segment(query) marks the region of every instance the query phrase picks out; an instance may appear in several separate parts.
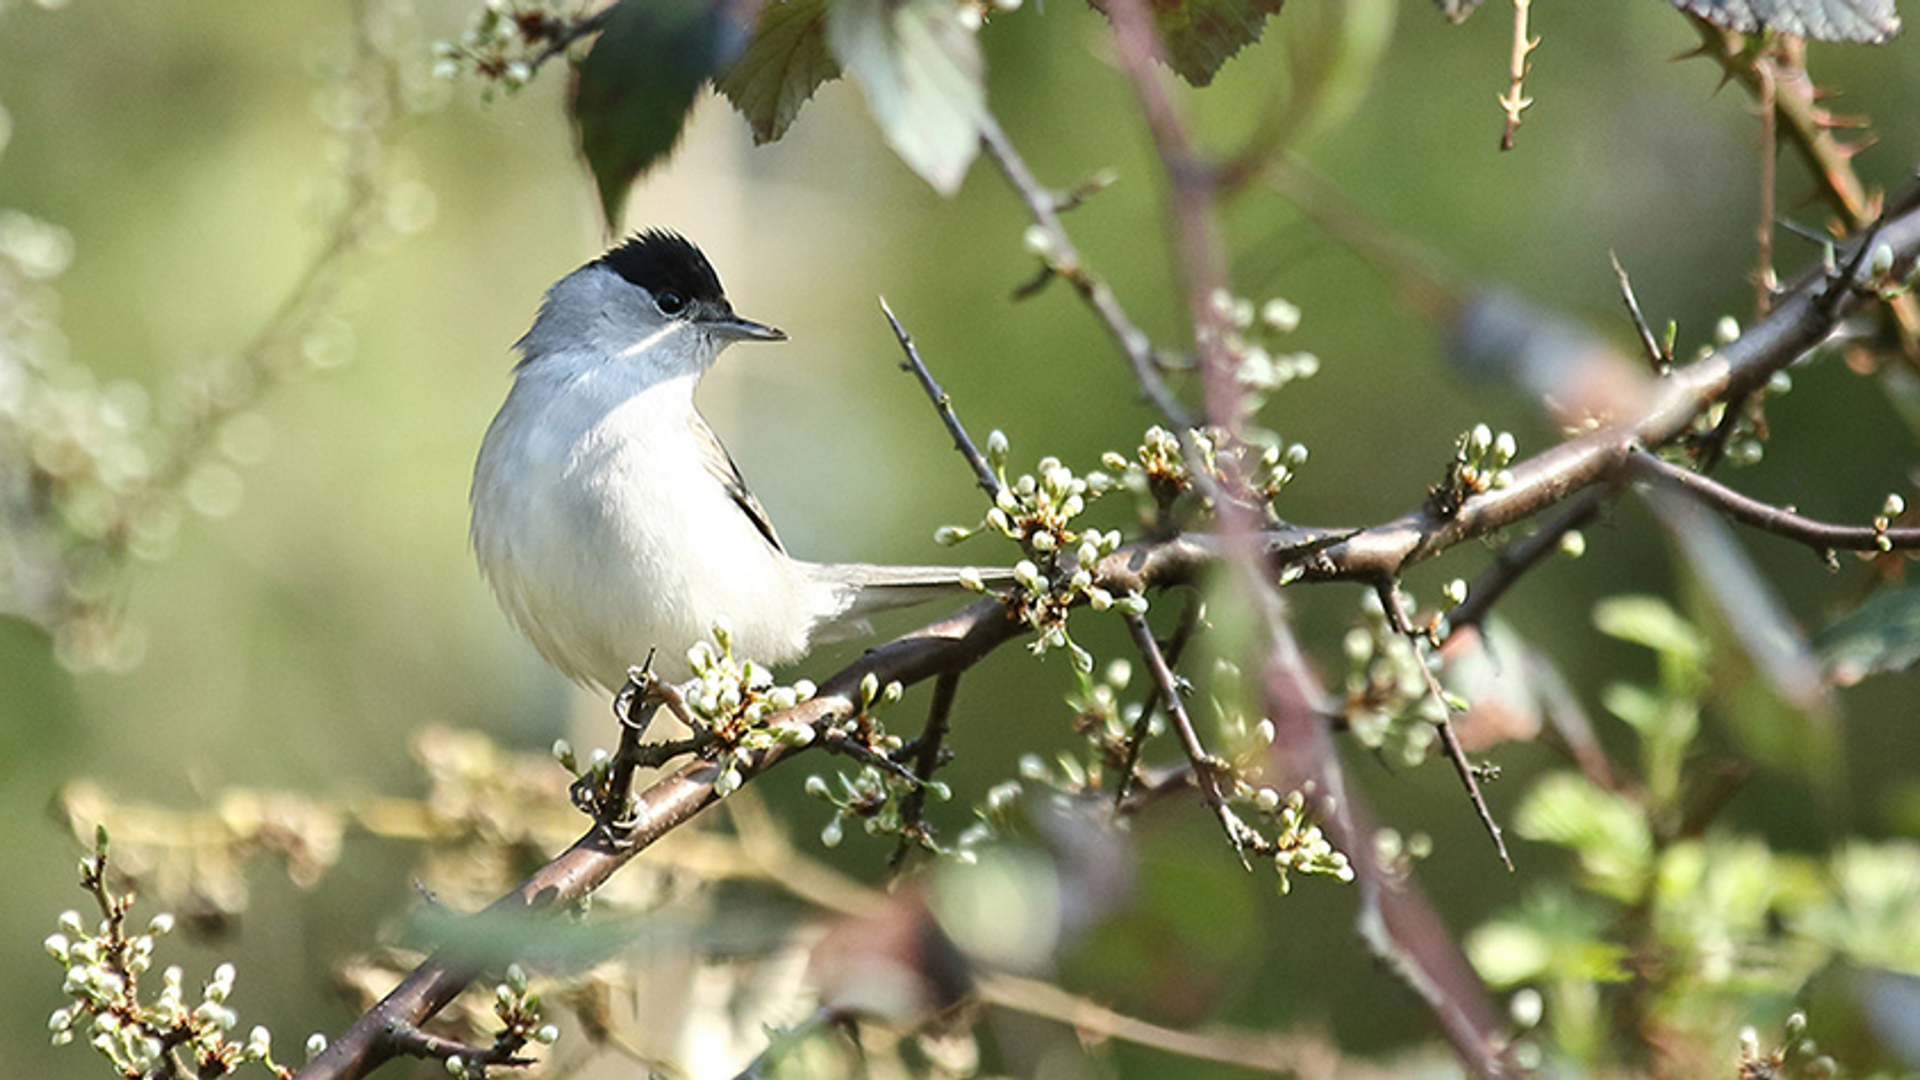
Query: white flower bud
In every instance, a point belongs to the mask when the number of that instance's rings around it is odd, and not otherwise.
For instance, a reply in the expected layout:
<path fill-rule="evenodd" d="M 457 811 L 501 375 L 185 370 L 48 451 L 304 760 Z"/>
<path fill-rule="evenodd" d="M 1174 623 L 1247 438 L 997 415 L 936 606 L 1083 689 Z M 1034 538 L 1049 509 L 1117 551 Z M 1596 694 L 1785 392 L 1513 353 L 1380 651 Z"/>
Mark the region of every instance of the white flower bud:
<path fill-rule="evenodd" d="M 1022 559 L 1012 568 L 1015 580 L 1030 591 L 1042 591 L 1043 583 L 1036 565 L 1030 560 Z"/>
<path fill-rule="evenodd" d="M 1278 333 L 1289 333 L 1298 328 L 1301 318 L 1300 308 L 1282 298 L 1274 298 L 1269 300 L 1262 306 L 1260 316 L 1263 323 L 1270 329 Z"/>
<path fill-rule="evenodd" d="M 1905 498 L 1896 493 L 1891 493 L 1885 499 L 1881 512 L 1881 516 L 1890 519 L 1896 518 L 1903 514 L 1906 508 Z"/>

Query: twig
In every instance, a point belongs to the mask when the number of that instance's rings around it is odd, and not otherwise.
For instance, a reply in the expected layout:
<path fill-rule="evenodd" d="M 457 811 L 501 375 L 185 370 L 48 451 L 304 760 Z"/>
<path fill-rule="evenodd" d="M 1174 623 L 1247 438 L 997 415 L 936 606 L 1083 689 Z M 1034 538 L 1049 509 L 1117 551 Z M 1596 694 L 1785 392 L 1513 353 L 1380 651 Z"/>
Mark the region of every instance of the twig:
<path fill-rule="evenodd" d="M 1400 596 L 1397 581 L 1385 580 L 1376 584 L 1376 592 L 1393 628 L 1410 641 L 1429 694 L 1441 708 L 1441 717 L 1434 722 L 1447 756 L 1455 768 L 1474 808 L 1507 870 L 1512 873 L 1514 867 L 1504 841 L 1504 833 L 1484 799 L 1475 769 L 1465 753 L 1452 722 L 1453 705 L 1451 696 L 1440 683 L 1429 662 L 1428 635 L 1412 626 Z"/>
<path fill-rule="evenodd" d="M 1150 1048 L 1191 1060 L 1220 1063 L 1263 1073 L 1284 1073 L 1313 1080 L 1369 1078 L 1375 1080 L 1406 1074 L 1388 1067 L 1373 1068 L 1347 1059 L 1322 1040 L 1294 1035 L 1278 1035 L 1218 1028 L 1200 1031 L 1179 1030 L 1120 1013 L 1109 1007 L 1068 992 L 1055 985 L 1011 974 L 985 974 L 977 978 L 978 995 L 988 1004 L 1071 1026 L 1075 1030 Z"/>
<path fill-rule="evenodd" d="M 1117 812 L 1125 807 L 1159 696 L 1157 689 L 1140 706 L 1140 714 L 1129 733 L 1126 744 L 1126 752 L 1115 791 L 1114 804 Z M 1174 632 L 1163 650 L 1165 661 L 1170 667 L 1176 663 L 1198 626 L 1201 600 L 1191 597 L 1184 607 Z"/>
<path fill-rule="evenodd" d="M 1659 341 L 1642 313 L 1628 275 L 1615 252 L 1609 250 L 1609 259 L 1618 281 L 1623 300 L 1643 348 L 1656 375 L 1664 375 L 1671 369 L 1672 355 Z"/>
<path fill-rule="evenodd" d="M 410 1024 L 397 1023 L 385 1034 L 394 1052 L 400 1055 L 430 1060 L 447 1061 L 457 1057 L 464 1063 L 477 1066 L 524 1066 L 533 1064 L 535 1059 L 518 1056 L 518 1048 L 498 1043 L 489 1047 L 472 1045 L 422 1030 Z"/>
<path fill-rule="evenodd" d="M 1222 791 L 1226 769 L 1222 762 L 1208 751 L 1200 740 L 1185 707 L 1178 684 L 1178 678 L 1168 664 L 1144 615 L 1128 614 L 1126 621 L 1131 637 L 1159 691 L 1166 711 L 1197 778 L 1204 801 L 1220 820 L 1228 840 L 1243 864 L 1247 865 L 1248 829 L 1231 810 Z"/>
<path fill-rule="evenodd" d="M 1032 220 L 1046 234 L 1049 247 L 1048 265 L 1075 288 L 1121 350 L 1148 400 L 1181 432 L 1195 426 L 1191 414 L 1166 385 L 1150 338 L 1129 318 L 1106 283 L 1088 271 L 1058 217 L 1061 201 L 1038 182 L 996 121 L 990 116 L 983 118 L 981 140 L 983 148 L 1024 203 Z"/>
<path fill-rule="evenodd" d="M 1840 216 L 1844 228 L 1852 232 L 1864 228 L 1881 213 L 1879 197 L 1870 193 L 1853 165 L 1853 157 L 1864 147 L 1864 143 L 1842 144 L 1833 133 L 1844 122 L 1819 104 L 1819 93 L 1801 63 L 1787 76 L 1775 67 L 1772 94 L 1775 112 L 1784 125 L 1788 143 L 1793 146 L 1820 187 L 1823 198 Z M 1725 74 L 1759 96 L 1759 77 L 1742 35 L 1713 24 L 1698 16 L 1690 16 L 1702 41 L 1700 52 L 1717 63 Z M 1910 363 L 1920 363 L 1920 299 L 1908 293 L 1888 302 L 1898 323 L 1905 355 Z"/>
<path fill-rule="evenodd" d="M 925 833 L 926 827 L 923 816 L 928 782 L 945 761 L 945 740 L 960 676 L 958 672 L 943 672 L 936 679 L 925 729 L 914 747 L 912 772 L 918 782 L 902 796 L 900 809 L 903 823 L 901 838 L 890 862 L 896 868 L 902 865 L 911 848 L 910 839 Z"/>
<path fill-rule="evenodd" d="M 1820 552 L 1837 550 L 1870 551 L 1912 550 L 1920 547 L 1920 528 L 1911 527 L 1876 529 L 1869 526 L 1847 526 L 1815 521 L 1787 508 L 1778 507 L 1746 496 L 1719 482 L 1695 472 L 1677 466 L 1642 451 L 1631 456 L 1626 463 L 1632 475 L 1668 485 L 1736 521 L 1800 543 Z"/>
<path fill-rule="evenodd" d="M 1531 535 L 1509 544 L 1494 555 L 1494 564 L 1471 583 L 1466 599 L 1448 613 L 1448 624 L 1454 630 L 1480 624 L 1497 601 L 1528 571 L 1555 551 L 1568 533 L 1581 528 L 1598 515 L 1611 491 L 1604 488 L 1591 488 L 1571 500 L 1557 517 Z"/>
<path fill-rule="evenodd" d="M 1539 44 L 1539 39 L 1530 35 L 1529 22 L 1531 0 L 1513 0 L 1514 14 L 1513 37 L 1510 59 L 1509 89 L 1498 99 L 1506 120 L 1499 145 L 1502 151 L 1512 151 L 1516 133 L 1522 122 L 1522 113 L 1533 101 L 1524 95 L 1523 82 L 1528 70 L 1527 57 Z"/>
<path fill-rule="evenodd" d="M 935 381 L 912 339 L 895 315 L 883 296 L 879 302 L 904 354 L 900 367 L 914 375 L 931 401 L 953 440 L 955 449 L 960 452 L 974 472 L 978 485 L 991 500 L 997 499 L 1003 487 L 1000 480 L 970 437 L 957 416 L 950 396 L 944 388 Z"/>

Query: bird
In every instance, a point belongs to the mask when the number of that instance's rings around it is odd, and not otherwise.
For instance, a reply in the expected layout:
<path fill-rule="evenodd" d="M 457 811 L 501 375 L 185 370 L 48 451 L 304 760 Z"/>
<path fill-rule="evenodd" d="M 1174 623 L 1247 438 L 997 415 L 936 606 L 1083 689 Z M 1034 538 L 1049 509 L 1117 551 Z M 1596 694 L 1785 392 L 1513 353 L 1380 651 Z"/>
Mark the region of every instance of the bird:
<path fill-rule="evenodd" d="M 676 683 L 692 675 L 687 651 L 722 627 L 736 656 L 775 666 L 800 659 L 816 644 L 864 632 L 866 615 L 980 587 L 983 571 L 958 567 L 809 562 L 792 556 L 694 399 L 700 380 L 730 344 L 784 342 L 785 332 L 735 313 L 710 262 L 695 244 L 670 229 L 642 229 L 552 285 L 521 340 L 511 386 L 481 443 L 470 492 L 470 539 L 479 567 L 506 616 L 548 663 L 579 684 L 617 691 L 634 667 L 650 657 L 656 677 Z"/>

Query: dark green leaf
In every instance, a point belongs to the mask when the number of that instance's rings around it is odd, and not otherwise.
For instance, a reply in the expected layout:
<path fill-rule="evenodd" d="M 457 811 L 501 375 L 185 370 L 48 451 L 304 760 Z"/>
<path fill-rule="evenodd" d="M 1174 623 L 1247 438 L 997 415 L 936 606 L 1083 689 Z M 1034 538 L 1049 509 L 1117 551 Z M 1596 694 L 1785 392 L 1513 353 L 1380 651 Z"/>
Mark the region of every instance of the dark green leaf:
<path fill-rule="evenodd" d="M 1676 7 L 1720 26 L 1749 34 L 1766 28 L 1820 41 L 1882 43 L 1901 29 L 1894 0 L 1669 0 Z"/>
<path fill-rule="evenodd" d="M 709 0 L 622 0 L 607 12 L 603 31 L 580 66 L 571 104 L 580 149 L 595 179 L 608 223 L 616 222 L 628 187 L 636 177 L 668 156 L 677 143 L 700 87 L 736 53 L 741 40 L 737 28 Z"/>
<path fill-rule="evenodd" d="M 836 0 L 827 10 L 828 39 L 840 64 L 861 88 L 888 144 L 909 167 L 944 195 L 956 191 L 976 151 L 985 107 L 983 64 L 977 41 L 950 0 Z"/>
<path fill-rule="evenodd" d="M 715 83 L 748 123 L 758 144 L 779 140 L 802 107 L 820 85 L 839 76 L 840 69 L 827 45 L 826 0 L 779 0 L 763 5 L 745 50 Z"/>
<path fill-rule="evenodd" d="M 1836 683 L 1850 686 L 1871 674 L 1907 670 L 1920 660 L 1920 585 L 1884 590 L 1847 615 L 1842 616 L 1815 636 L 1813 645 Z"/>
<path fill-rule="evenodd" d="M 1207 86 L 1221 66 L 1245 46 L 1259 40 L 1267 17 L 1278 12 L 1285 0 L 1152 0 L 1151 6 L 1168 65 L 1192 86 Z M 1104 10 L 1104 0 L 1096 0 L 1096 5 Z"/>

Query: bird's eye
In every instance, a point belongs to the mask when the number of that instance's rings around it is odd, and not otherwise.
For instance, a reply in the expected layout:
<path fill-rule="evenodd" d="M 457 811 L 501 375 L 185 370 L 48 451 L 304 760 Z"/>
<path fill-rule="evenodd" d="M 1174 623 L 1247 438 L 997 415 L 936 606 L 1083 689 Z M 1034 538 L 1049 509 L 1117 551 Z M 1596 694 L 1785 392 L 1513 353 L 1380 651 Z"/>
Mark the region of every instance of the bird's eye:
<path fill-rule="evenodd" d="M 685 310 L 688 305 L 685 295 L 671 289 L 661 291 L 655 298 L 656 305 L 662 313 L 671 316 L 676 316 Z"/>

